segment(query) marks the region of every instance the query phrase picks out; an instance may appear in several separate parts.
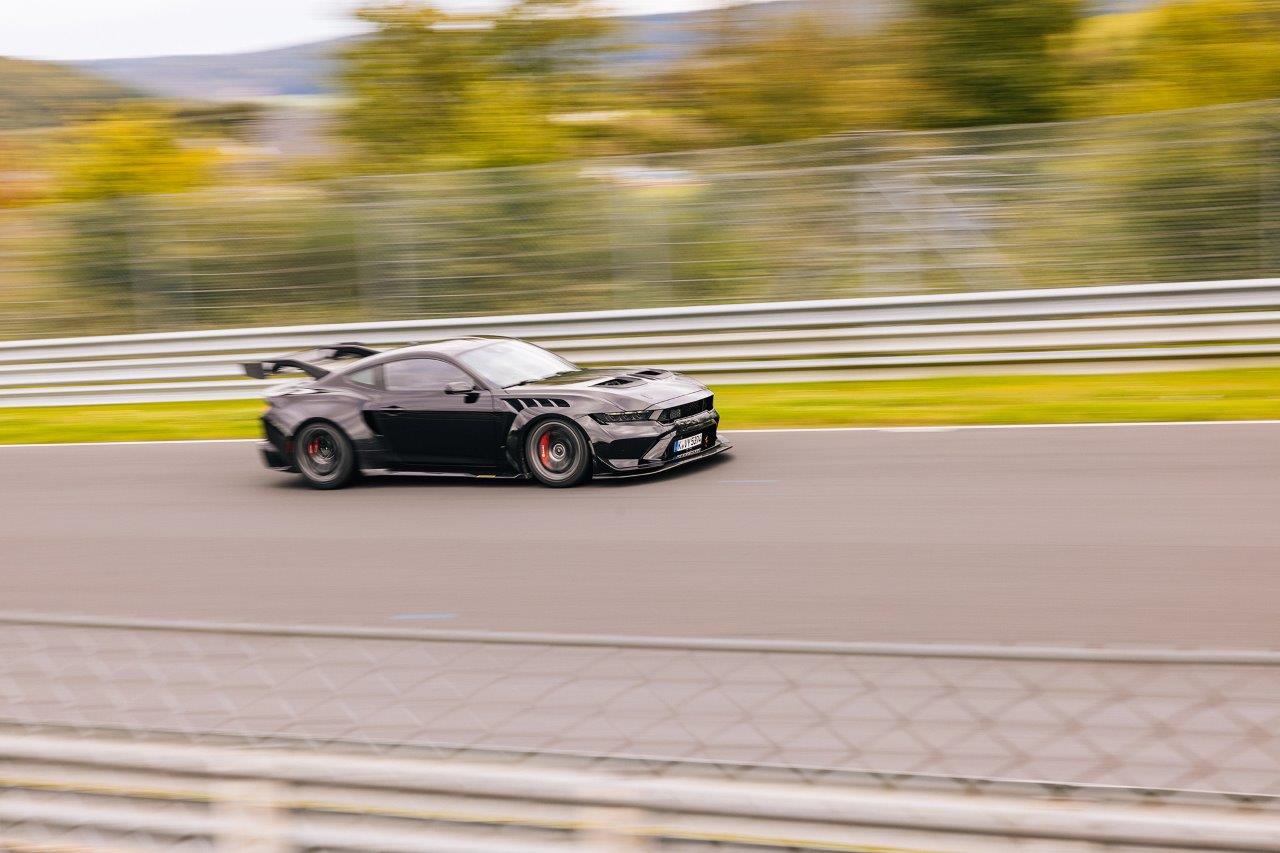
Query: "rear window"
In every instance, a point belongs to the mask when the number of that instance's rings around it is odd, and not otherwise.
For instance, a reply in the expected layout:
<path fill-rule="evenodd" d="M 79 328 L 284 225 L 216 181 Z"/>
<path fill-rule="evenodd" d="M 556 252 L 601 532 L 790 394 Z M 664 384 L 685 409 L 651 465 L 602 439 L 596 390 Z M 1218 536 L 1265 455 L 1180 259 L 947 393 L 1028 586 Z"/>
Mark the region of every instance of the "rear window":
<path fill-rule="evenodd" d="M 377 365 L 363 370 L 348 373 L 345 378 L 349 381 L 365 386 L 378 388 L 382 387 L 381 370 Z"/>

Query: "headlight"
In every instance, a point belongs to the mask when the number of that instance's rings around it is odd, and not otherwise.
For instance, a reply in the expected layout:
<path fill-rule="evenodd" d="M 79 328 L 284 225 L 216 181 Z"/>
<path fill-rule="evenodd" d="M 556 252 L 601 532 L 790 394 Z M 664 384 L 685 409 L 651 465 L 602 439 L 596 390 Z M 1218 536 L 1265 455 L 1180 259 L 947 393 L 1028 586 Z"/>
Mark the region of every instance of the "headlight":
<path fill-rule="evenodd" d="M 617 423 L 626 423 L 644 421 L 650 419 L 652 412 L 648 411 L 626 411 L 624 412 L 596 413 L 591 415 L 593 419 L 602 424 Z"/>

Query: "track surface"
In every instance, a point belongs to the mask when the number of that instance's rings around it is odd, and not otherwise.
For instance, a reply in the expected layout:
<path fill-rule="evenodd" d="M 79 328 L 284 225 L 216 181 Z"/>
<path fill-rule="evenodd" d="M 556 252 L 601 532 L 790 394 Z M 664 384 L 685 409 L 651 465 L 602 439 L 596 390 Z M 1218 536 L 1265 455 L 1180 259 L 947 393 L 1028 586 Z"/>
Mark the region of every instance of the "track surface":
<path fill-rule="evenodd" d="M 260 469 L 252 445 L 238 443 L 0 448 L 0 610 L 297 623 L 360 624 L 406 627 L 711 636 L 1280 648 L 1280 424 L 1224 424 L 1013 429 L 736 433 L 730 456 L 657 478 L 553 491 L 522 483 L 389 477 L 341 492 L 312 492 L 292 478 Z"/>

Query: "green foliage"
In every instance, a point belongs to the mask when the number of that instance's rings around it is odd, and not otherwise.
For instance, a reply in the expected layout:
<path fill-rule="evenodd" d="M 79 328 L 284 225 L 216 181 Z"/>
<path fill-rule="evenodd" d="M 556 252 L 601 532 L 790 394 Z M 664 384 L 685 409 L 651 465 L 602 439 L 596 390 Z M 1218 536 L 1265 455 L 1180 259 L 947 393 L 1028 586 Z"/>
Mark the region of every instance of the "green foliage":
<path fill-rule="evenodd" d="M 576 0 L 522 0 L 492 19 L 447 14 L 433 7 L 412 3 L 372 6 L 360 11 L 360 17 L 374 26 L 374 32 L 348 49 L 341 79 L 351 102 L 343 116 L 345 133 L 364 153 L 366 166 L 388 169 L 510 165 L 558 159 L 571 151 L 572 136 L 566 126 L 556 123 L 555 115 L 575 108 L 589 63 L 603 48 L 600 38 L 608 27 L 608 19 L 585 16 L 588 9 Z"/>
<path fill-rule="evenodd" d="M 1067 78 L 1066 66 L 1053 48 L 1055 38 L 1073 31 L 1082 15 L 1081 0 L 916 0 L 917 17 L 909 26 L 914 35 L 914 64 L 918 81 L 928 92 L 915 124 L 926 127 L 945 127 L 1042 122 L 1060 118 L 1064 105 L 1062 88 Z"/>
<path fill-rule="evenodd" d="M 69 242 L 66 275 L 94 310 L 130 318 L 138 324 L 149 312 L 147 293 L 155 287 L 146 268 L 149 254 L 140 236 L 146 232 L 148 206 L 142 196 L 186 192 L 213 182 L 213 153 L 183 145 L 167 117 L 150 111 L 129 111 L 78 127 L 58 153 L 58 193 L 63 200 L 98 202 L 66 207 L 65 216 Z"/>
<path fill-rule="evenodd" d="M 738 20 L 739 9 L 723 12 L 707 46 L 690 62 L 672 72 L 664 82 L 664 97 L 677 108 L 694 111 L 733 144 L 771 143 L 858 128 L 890 126 L 903 109 L 907 87 L 894 63 L 893 42 L 886 34 L 876 38 L 848 32 L 817 16 L 793 15 L 774 28 Z"/>

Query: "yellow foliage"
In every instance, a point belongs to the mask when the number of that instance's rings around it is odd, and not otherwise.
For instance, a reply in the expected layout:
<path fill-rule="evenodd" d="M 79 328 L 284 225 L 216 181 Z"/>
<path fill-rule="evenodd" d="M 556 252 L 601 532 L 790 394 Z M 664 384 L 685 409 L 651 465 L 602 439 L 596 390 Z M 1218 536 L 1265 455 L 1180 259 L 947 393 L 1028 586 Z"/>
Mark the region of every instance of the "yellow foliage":
<path fill-rule="evenodd" d="M 1120 114 L 1175 109 L 1280 97 L 1280 3 L 1275 0 L 1176 0 L 1143 12 L 1100 16 L 1087 20 L 1062 47 L 1078 76 L 1071 93 L 1075 114 L 1086 116 Z"/>
<path fill-rule="evenodd" d="M 146 112 L 125 112 L 82 126 L 58 153 L 60 196 L 68 200 L 86 200 L 184 192 L 210 184 L 217 155 L 206 149 L 183 144 L 169 120 Z"/>
<path fill-rule="evenodd" d="M 454 153 L 469 167 L 481 167 L 529 164 L 564 158 L 571 149 L 571 139 L 567 130 L 553 123 L 549 116 L 550 111 L 534 85 L 518 78 L 504 80 L 481 79 L 467 87 L 458 124 L 458 143 Z"/>

